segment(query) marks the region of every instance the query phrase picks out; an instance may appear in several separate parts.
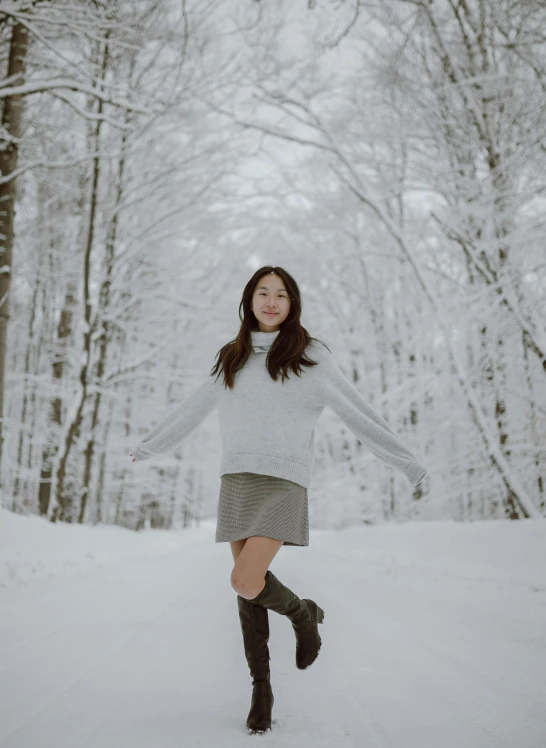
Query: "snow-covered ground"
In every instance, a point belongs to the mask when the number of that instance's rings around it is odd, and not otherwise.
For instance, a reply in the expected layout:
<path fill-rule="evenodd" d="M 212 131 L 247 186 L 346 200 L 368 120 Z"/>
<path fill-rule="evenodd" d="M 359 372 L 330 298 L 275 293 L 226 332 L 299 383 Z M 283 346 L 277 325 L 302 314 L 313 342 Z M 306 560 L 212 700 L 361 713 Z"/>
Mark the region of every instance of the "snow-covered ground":
<path fill-rule="evenodd" d="M 306 672 L 295 669 L 295 637 L 289 620 L 270 611 L 271 676 L 274 693 L 273 730 L 265 735 L 247 736 L 245 724 L 252 690 L 242 644 L 235 594 L 229 583 L 232 563 L 229 545 L 214 543 L 214 521 L 187 531 L 130 533 L 119 528 L 52 525 L 39 518 L 16 516 L 0 510 L 0 747 L 5 748 L 175 748 L 205 746 L 238 747 L 256 739 L 266 746 L 385 748 L 544 748 L 546 744 L 546 521 L 477 523 L 466 526 L 445 522 L 359 528 L 342 531 L 311 531 L 310 548 L 283 547 L 270 566 L 277 576 L 300 596 L 314 598 L 325 611 L 321 654 Z"/>

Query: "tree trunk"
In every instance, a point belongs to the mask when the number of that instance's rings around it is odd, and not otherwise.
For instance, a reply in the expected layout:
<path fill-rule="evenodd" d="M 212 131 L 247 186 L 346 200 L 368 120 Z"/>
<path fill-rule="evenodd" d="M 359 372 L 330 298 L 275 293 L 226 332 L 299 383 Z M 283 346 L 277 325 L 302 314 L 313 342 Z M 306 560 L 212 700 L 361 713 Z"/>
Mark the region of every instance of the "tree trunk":
<path fill-rule="evenodd" d="M 84 317 L 82 360 L 79 374 L 80 394 L 71 422 L 68 426 L 57 470 L 55 494 L 56 504 L 51 514 L 51 518 L 54 523 L 58 519 L 65 521 L 73 521 L 75 514 L 72 497 L 65 493 L 65 483 L 67 476 L 67 468 L 71 451 L 80 433 L 87 396 L 89 373 L 91 365 L 91 294 L 90 290 L 91 278 L 91 254 L 93 249 L 98 198 L 98 187 L 100 171 L 100 155 L 93 158 L 92 181 L 86 246 L 84 256 L 83 289 Z M 93 150 L 98 154 L 100 150 L 100 135 L 102 127 L 103 100 L 99 97 L 97 111 L 98 117 L 96 122 L 93 143 Z M 109 57 L 109 48 L 107 40 L 104 45 L 101 68 L 101 81 L 105 80 Z"/>
<path fill-rule="evenodd" d="M 78 522 L 83 523 L 87 503 L 89 495 L 94 453 L 95 435 L 98 422 L 102 395 L 101 391 L 106 365 L 108 347 L 110 340 L 110 324 L 103 319 L 110 307 L 110 292 L 114 270 L 117 236 L 119 212 L 116 208 L 121 204 L 123 193 L 125 158 L 122 154 L 118 166 L 118 181 L 114 214 L 110 226 L 107 242 L 104 275 L 99 296 L 99 307 L 96 318 L 101 328 L 99 340 L 99 351 L 95 381 L 96 389 L 92 411 L 92 415 L 89 438 L 86 445 L 83 484 L 80 499 L 80 508 Z M 127 130 L 122 136 L 121 153 L 124 154 L 127 141 Z M 128 123 L 129 116 L 125 116 L 125 124 Z"/>
<path fill-rule="evenodd" d="M 53 382 L 57 384 L 59 391 L 64 371 L 65 358 L 68 347 L 68 343 L 72 335 L 72 324 L 73 310 L 76 300 L 76 290 L 71 284 L 67 290 L 57 330 L 56 338 L 59 343 L 59 350 L 52 366 L 52 372 Z M 47 515 L 49 509 L 51 494 L 52 466 L 59 448 L 57 438 L 47 439 L 42 455 L 42 463 L 40 475 L 39 494 L 39 506 L 40 514 Z M 58 393 L 51 404 L 51 419 L 54 429 L 60 431 L 62 423 L 62 399 Z"/>
<path fill-rule="evenodd" d="M 542 439 L 539 431 L 535 392 L 528 353 L 528 349 L 525 339 L 524 333 L 522 342 L 525 372 L 525 382 L 526 380 L 529 396 L 529 422 L 530 442 L 534 451 L 532 459 L 536 471 L 534 476 L 530 482 L 536 481 L 538 501 L 538 505 L 543 513 L 546 508 L 546 497 L 544 479 L 546 472 L 544 466 L 544 462 L 541 458 L 541 447 Z"/>
<path fill-rule="evenodd" d="M 12 265 L 16 187 L 15 179 L 0 183 L 0 465 L 3 451 L 3 439 L 4 399 L 7 331 L 9 316 L 9 297 Z M 17 167 L 19 141 L 21 136 L 21 129 L 23 98 L 20 94 L 5 98 L 3 103 L 2 126 L 2 139 L 0 143 L 0 173 L 3 180 L 9 177 Z M 26 59 L 28 47 L 28 31 L 22 24 L 13 23 L 9 53 L 7 76 L 13 86 L 20 85 L 24 82 Z"/>
<path fill-rule="evenodd" d="M 18 500 L 21 482 L 20 477 L 25 468 L 24 459 L 25 433 L 30 433 L 26 426 L 29 401 L 29 380 L 32 363 L 32 351 L 34 336 L 34 331 L 36 316 L 36 312 L 38 305 L 38 298 L 41 292 L 40 275 L 41 274 L 37 273 L 33 285 L 33 290 L 30 314 L 29 318 L 24 365 L 24 374 L 23 397 L 21 412 L 21 428 L 19 432 L 19 439 L 17 451 L 16 470 L 12 494 L 12 512 L 17 511 Z"/>

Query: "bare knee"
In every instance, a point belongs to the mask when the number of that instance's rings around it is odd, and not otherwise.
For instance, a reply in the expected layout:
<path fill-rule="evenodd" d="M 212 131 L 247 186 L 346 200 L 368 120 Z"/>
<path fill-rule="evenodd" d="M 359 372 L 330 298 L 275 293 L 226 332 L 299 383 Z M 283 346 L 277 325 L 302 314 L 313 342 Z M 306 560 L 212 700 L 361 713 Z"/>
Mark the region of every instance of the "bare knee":
<path fill-rule="evenodd" d="M 231 587 L 242 597 L 250 600 L 256 597 L 263 588 L 265 584 L 265 575 L 255 572 L 248 572 L 234 568 L 231 574 Z"/>
<path fill-rule="evenodd" d="M 231 574 L 231 584 L 233 588 L 240 596 L 250 600 L 257 596 L 265 586 L 265 575 L 275 555 L 283 544 L 282 540 L 259 536 L 254 536 L 247 539 L 243 550 L 237 559 Z"/>

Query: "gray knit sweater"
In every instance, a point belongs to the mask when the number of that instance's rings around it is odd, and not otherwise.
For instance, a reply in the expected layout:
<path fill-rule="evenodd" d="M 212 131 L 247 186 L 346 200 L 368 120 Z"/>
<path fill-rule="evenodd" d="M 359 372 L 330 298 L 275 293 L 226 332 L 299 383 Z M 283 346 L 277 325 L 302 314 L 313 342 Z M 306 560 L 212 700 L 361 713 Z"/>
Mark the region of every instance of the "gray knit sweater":
<path fill-rule="evenodd" d="M 222 448 L 220 476 L 227 473 L 250 472 L 284 478 L 308 488 L 310 482 L 314 461 L 315 424 L 326 405 L 332 408 L 345 424 L 370 451 L 390 466 L 402 472 L 413 486 L 423 479 L 428 471 L 394 433 L 387 423 L 368 403 L 339 369 L 329 351 L 321 345 L 313 342 L 306 350 L 306 356 L 320 363 L 314 367 L 302 367 L 301 378 L 289 370 L 289 379 L 273 381 L 265 365 L 267 352 L 279 332 L 251 331 L 253 350 L 242 370 L 237 373 L 233 391 L 224 387 L 223 376 L 210 376 L 164 419 L 143 438 L 133 451 L 134 458 L 138 461 L 169 452 L 181 444 L 212 410 L 218 410 Z"/>

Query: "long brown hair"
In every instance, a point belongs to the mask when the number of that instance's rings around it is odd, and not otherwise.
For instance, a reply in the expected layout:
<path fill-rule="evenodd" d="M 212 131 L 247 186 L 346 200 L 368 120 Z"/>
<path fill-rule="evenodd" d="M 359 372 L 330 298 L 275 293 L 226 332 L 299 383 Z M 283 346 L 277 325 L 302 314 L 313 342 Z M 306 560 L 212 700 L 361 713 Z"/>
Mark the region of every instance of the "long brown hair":
<path fill-rule="evenodd" d="M 312 340 L 326 345 L 310 335 L 300 322 L 302 305 L 300 292 L 297 284 L 290 274 L 280 267 L 265 266 L 256 271 L 245 286 L 239 307 L 240 329 L 235 339 L 223 346 L 216 355 L 217 360 L 211 371 L 211 375 L 223 372 L 225 386 L 233 389 L 235 382 L 235 374 L 243 368 L 252 350 L 251 332 L 259 330 L 258 322 L 250 307 L 256 286 L 262 277 L 273 272 L 282 278 L 291 301 L 291 306 L 288 316 L 280 326 L 279 333 L 267 353 L 266 366 L 273 380 L 277 381 L 278 375 L 282 373 L 282 383 L 287 375 L 290 367 L 296 375 L 300 376 L 302 366 L 312 367 L 319 363 L 304 356 L 304 351 Z"/>

